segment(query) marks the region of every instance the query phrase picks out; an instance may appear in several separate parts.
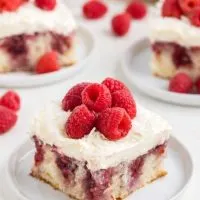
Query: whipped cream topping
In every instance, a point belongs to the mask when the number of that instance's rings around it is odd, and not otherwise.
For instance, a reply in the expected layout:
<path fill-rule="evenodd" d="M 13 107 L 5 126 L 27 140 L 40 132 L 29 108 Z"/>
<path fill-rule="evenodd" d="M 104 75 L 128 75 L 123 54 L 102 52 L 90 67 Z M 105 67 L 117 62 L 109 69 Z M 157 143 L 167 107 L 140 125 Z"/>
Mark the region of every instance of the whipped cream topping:
<path fill-rule="evenodd" d="M 4 12 L 0 14 L 0 27 L 1 25 L 0 38 L 2 38 L 20 34 L 32 34 L 36 32 L 54 31 L 54 32 L 65 35 L 69 34 L 75 30 L 76 26 L 76 25 L 72 15 L 70 11 L 66 6 L 66 5 L 61 2 L 61 0 L 58 0 L 55 9 L 51 11 L 46 11 L 41 9 L 34 5 L 34 4 L 33 0 L 32 0 L 20 7 L 17 11 L 13 12 Z"/>
<path fill-rule="evenodd" d="M 61 105 L 56 102 L 52 102 L 43 109 L 33 122 L 31 134 L 35 135 L 39 138 L 45 143 L 51 145 L 56 145 L 59 149 L 62 152 L 66 155 L 82 161 L 88 161 L 88 168 L 93 171 L 100 169 L 104 169 L 115 166 L 121 163 L 121 162 L 130 161 L 146 153 L 151 149 L 163 143 L 168 140 L 171 132 L 171 128 L 168 123 L 158 116 L 147 110 L 139 106 L 138 107 L 138 112 L 136 118 L 132 121 L 133 125 L 132 129 L 126 137 L 120 140 L 116 141 L 110 141 L 106 139 L 103 135 L 94 129 L 92 130 L 90 134 L 81 139 L 72 139 L 68 137 L 65 133 L 65 124 L 71 112 L 66 112 L 61 109 Z"/>
<path fill-rule="evenodd" d="M 200 46 L 200 28 L 195 26 L 191 25 L 190 21 L 185 17 L 184 16 L 180 19 L 169 17 L 162 17 L 161 14 L 162 3 L 165 1 L 161 0 L 157 5 L 155 9 L 153 9 L 152 16 L 149 21 L 150 27 L 150 39 L 152 43 L 159 41 L 162 42 L 171 42 L 176 43 L 183 46 L 189 47 L 193 47 Z"/>

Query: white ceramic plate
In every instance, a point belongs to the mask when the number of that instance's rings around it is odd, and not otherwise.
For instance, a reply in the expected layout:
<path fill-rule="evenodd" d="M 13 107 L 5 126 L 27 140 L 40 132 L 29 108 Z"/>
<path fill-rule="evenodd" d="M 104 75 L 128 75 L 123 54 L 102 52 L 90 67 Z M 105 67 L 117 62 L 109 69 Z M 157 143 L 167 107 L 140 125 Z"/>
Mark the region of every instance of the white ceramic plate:
<path fill-rule="evenodd" d="M 147 38 L 140 40 L 130 46 L 125 53 L 123 58 L 122 61 L 122 69 L 125 75 L 131 83 L 137 87 L 144 93 L 155 98 L 172 103 L 184 105 L 196 106 L 200 106 L 200 95 L 188 94 L 180 94 L 172 92 L 167 91 L 169 81 L 153 76 L 151 72 L 150 65 L 150 59 L 151 55 L 150 44 Z"/>
<path fill-rule="evenodd" d="M 33 154 L 34 152 L 32 143 L 28 141 L 12 154 L 5 168 L 4 172 L 4 177 L 0 181 L 0 186 L 2 183 L 2 189 L 5 200 L 9 200 L 13 199 L 18 200 L 42 200 L 46 199 L 51 200 L 70 200 L 65 195 L 59 192 L 54 190 L 49 186 L 29 176 L 29 174 L 33 161 Z M 189 184 L 193 173 L 193 163 L 190 155 L 186 147 L 173 137 L 171 137 L 169 144 L 169 151 L 167 159 L 165 165 L 168 172 L 167 176 L 149 185 L 130 196 L 127 200 L 143 200 L 147 199 L 160 200 L 175 200 L 179 199 Z"/>
<path fill-rule="evenodd" d="M 61 70 L 54 72 L 40 75 L 27 73 L 18 72 L 5 74 L 0 74 L 0 87 L 32 87 L 39 86 L 47 84 L 50 84 L 61 80 L 65 80 L 69 78 L 71 76 L 78 74 L 82 69 L 86 68 L 93 53 L 95 48 L 95 41 L 93 35 L 86 27 L 82 26 L 80 26 L 77 31 L 77 36 L 76 55 L 77 63 L 70 67 L 62 68 Z"/>

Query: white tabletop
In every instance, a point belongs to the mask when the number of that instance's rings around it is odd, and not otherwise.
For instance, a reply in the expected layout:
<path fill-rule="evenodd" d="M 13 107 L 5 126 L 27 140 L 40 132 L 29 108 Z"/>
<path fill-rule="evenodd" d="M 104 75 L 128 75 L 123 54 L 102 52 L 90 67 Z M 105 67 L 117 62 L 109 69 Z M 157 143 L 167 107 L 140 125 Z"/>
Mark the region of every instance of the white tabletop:
<path fill-rule="evenodd" d="M 2 166 L 12 151 L 28 137 L 29 126 L 32 118 L 38 111 L 44 103 L 52 99 L 57 99 L 62 98 L 68 89 L 76 83 L 83 81 L 100 81 L 109 76 L 118 78 L 126 82 L 126 81 L 120 69 L 120 60 L 123 55 L 123 53 L 130 44 L 136 40 L 147 35 L 147 28 L 146 20 L 139 22 L 133 22 L 131 31 L 125 38 L 118 38 L 113 36 L 110 30 L 110 24 L 112 13 L 117 13 L 124 9 L 122 5 L 115 5 L 111 4 L 111 11 L 103 20 L 91 21 L 86 21 L 81 17 L 77 17 L 80 22 L 85 24 L 94 33 L 97 42 L 96 53 L 92 61 L 83 72 L 79 74 L 75 77 L 65 81 L 56 84 L 38 88 L 18 89 L 20 95 L 22 100 L 22 108 L 19 114 L 19 119 L 17 125 L 8 133 L 0 137 L 0 167 Z M 158 101 L 143 95 L 137 89 L 130 86 L 131 87 L 135 97 L 139 103 L 156 112 L 169 121 L 173 127 L 173 133 L 178 138 L 188 147 L 193 156 L 195 165 L 195 174 L 191 184 L 187 192 L 182 200 L 196 200 L 199 195 L 200 197 L 200 191 L 197 187 L 200 183 L 200 159 L 199 155 L 200 149 L 200 108 L 184 107 L 173 105 Z M 0 91 L 0 95 L 7 90 L 1 89 Z"/>

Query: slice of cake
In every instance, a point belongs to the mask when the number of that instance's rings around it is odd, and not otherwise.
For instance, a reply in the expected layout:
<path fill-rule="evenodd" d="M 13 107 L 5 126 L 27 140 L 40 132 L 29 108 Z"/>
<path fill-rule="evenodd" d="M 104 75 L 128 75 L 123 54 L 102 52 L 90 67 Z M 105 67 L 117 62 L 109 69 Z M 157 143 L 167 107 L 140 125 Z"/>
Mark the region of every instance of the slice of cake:
<path fill-rule="evenodd" d="M 19 71 L 35 72 L 38 61 L 47 53 L 53 51 L 58 54 L 58 61 L 60 66 L 70 66 L 75 62 L 74 49 L 75 32 L 76 26 L 70 11 L 60 0 L 49 1 L 55 3 L 49 5 L 47 1 L 33 0 L 27 1 L 15 7 L 15 9 L 10 9 L 9 3 L 13 1 L 6 1 L 4 7 L 0 7 L 1 10 L 0 15 L 0 24 L 1 28 L 0 37 L 0 73 Z M 42 2 L 47 3 L 47 5 L 40 4 Z"/>
<path fill-rule="evenodd" d="M 200 75 L 200 64 L 199 60 L 200 56 L 200 23 L 199 19 L 200 15 L 200 0 L 161 0 L 156 8 L 155 16 L 151 20 L 151 32 L 150 37 L 152 48 L 153 55 L 151 64 L 152 66 L 153 74 L 163 78 L 170 78 L 174 76 L 177 72 L 184 72 L 188 74 L 195 79 Z"/>
<path fill-rule="evenodd" d="M 124 84 L 108 77 L 102 84 L 92 83 L 82 83 L 75 86 L 67 93 L 62 102 L 53 102 L 46 106 L 35 119 L 32 128 L 32 133 L 36 148 L 35 158 L 31 174 L 35 178 L 42 180 L 49 184 L 53 187 L 78 200 L 118 200 L 126 197 L 133 192 L 151 182 L 167 174 L 163 164 L 166 155 L 168 139 L 171 132 L 171 128 L 166 121 L 151 112 L 136 104 L 130 92 Z"/>

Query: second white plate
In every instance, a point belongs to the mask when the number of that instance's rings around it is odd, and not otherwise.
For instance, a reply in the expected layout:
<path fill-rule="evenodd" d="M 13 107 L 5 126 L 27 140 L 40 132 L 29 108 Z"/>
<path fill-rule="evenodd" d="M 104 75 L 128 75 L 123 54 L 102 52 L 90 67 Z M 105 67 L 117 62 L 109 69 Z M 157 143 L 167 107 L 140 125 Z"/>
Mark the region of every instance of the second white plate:
<path fill-rule="evenodd" d="M 90 59 L 91 58 L 95 48 L 95 40 L 92 33 L 84 26 L 80 26 L 77 31 L 77 36 L 76 55 L 77 63 L 70 67 L 63 68 L 60 70 L 55 72 L 44 74 L 40 74 L 42 75 L 28 73 L 16 72 L 4 74 L 0 74 L 0 87 L 34 87 L 53 83 L 62 80 L 66 80 L 70 77 L 76 74 L 81 70 L 84 70 L 87 66 Z"/>
<path fill-rule="evenodd" d="M 149 39 L 144 38 L 131 45 L 126 51 L 122 60 L 122 69 L 125 75 L 131 83 L 144 93 L 152 97 L 165 101 L 172 103 L 184 105 L 196 106 L 200 106 L 200 95 L 190 94 L 180 94 L 172 92 L 167 91 L 169 81 L 153 76 L 151 72 L 150 65 L 151 53 L 150 44 L 148 40 Z"/>
<path fill-rule="evenodd" d="M 29 176 L 29 174 L 34 159 L 33 156 L 34 151 L 32 143 L 29 141 L 24 144 L 16 151 L 12 155 L 9 160 L 5 168 L 4 177 L 0 181 L 0 185 L 3 185 L 2 189 L 5 200 L 9 200 L 13 199 L 18 200 L 42 200 L 46 199 L 51 200 L 70 200 L 65 195 L 53 189 L 49 186 Z M 142 200 L 146 199 L 161 200 L 178 200 L 181 196 L 189 184 L 193 173 L 193 163 L 190 155 L 186 147 L 173 137 L 171 137 L 169 144 L 169 152 L 166 161 L 165 165 L 168 172 L 167 176 L 147 186 L 135 193 L 130 196 L 127 200 Z"/>

